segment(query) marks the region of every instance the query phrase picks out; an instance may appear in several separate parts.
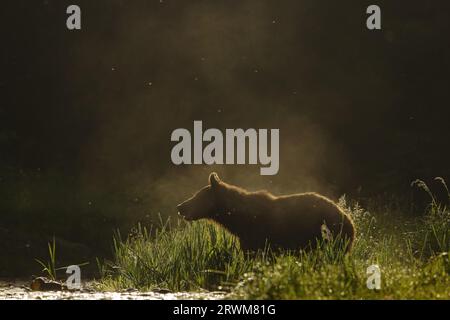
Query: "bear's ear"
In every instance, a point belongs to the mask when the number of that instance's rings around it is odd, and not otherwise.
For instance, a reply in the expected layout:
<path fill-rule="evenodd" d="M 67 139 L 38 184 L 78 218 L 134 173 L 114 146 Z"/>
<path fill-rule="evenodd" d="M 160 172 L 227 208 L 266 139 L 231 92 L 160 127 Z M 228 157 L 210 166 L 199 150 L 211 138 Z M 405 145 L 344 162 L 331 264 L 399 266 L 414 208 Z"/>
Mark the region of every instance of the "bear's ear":
<path fill-rule="evenodd" d="M 218 175 L 216 175 L 218 174 L 214 172 L 209 175 L 209 185 L 210 183 L 211 187 L 215 187 L 219 185 L 220 183 L 220 179 Z"/>

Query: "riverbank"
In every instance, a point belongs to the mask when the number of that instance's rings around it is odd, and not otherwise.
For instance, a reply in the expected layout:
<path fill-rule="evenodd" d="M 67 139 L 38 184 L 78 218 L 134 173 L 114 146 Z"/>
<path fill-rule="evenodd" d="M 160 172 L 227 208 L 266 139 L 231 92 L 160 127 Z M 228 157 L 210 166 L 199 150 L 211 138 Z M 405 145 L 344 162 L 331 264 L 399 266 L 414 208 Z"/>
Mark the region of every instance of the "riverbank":
<path fill-rule="evenodd" d="M 222 292 L 178 292 L 174 293 L 168 292 L 141 292 L 135 289 L 130 289 L 118 291 L 96 291 L 94 282 L 84 282 L 82 290 L 76 291 L 32 291 L 29 287 L 29 282 L 25 280 L 0 280 L 0 300 L 211 300 L 224 299 L 227 295 Z"/>

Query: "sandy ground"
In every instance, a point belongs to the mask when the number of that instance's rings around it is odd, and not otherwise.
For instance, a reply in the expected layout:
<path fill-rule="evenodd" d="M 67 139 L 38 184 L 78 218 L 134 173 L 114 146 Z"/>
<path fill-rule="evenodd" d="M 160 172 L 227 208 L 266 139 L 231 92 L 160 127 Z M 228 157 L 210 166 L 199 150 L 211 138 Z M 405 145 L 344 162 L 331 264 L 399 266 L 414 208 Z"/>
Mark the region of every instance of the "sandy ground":
<path fill-rule="evenodd" d="M 185 293 L 181 292 L 175 293 L 141 292 L 134 290 L 129 290 L 121 292 L 99 292 L 89 288 L 89 283 L 84 284 L 82 290 L 73 292 L 67 291 L 50 291 L 42 292 L 29 289 L 29 283 L 22 281 L 0 281 L 0 300 L 178 300 L 182 299 L 183 300 L 211 300 L 222 299 L 225 297 L 224 293 L 219 292 L 197 293 Z"/>

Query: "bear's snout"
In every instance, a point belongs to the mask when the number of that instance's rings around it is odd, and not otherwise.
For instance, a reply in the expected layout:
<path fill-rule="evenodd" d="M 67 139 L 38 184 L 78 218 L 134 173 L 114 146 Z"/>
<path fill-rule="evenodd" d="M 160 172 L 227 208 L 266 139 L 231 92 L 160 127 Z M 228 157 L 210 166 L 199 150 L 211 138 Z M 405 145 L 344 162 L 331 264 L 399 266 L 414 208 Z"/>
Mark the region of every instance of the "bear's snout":
<path fill-rule="evenodd" d="M 179 204 L 178 203 L 177 208 L 178 214 L 183 215 L 184 209 L 183 211 L 184 207 L 183 209 L 183 203 Z"/>
<path fill-rule="evenodd" d="M 186 201 L 182 203 L 177 205 L 178 214 L 184 218 L 184 219 L 189 220 L 191 218 L 189 213 L 188 213 Z"/>

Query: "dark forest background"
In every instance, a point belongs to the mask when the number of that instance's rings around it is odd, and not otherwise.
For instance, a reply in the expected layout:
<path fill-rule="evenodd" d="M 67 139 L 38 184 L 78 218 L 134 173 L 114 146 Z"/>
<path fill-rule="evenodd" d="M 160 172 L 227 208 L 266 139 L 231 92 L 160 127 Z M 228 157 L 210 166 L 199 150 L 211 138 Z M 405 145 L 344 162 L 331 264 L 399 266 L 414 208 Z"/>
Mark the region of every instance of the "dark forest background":
<path fill-rule="evenodd" d="M 317 191 L 336 199 L 343 194 L 362 199 L 385 197 L 398 199 L 408 206 L 418 200 L 409 184 L 417 177 L 431 182 L 435 175 L 450 179 L 449 160 L 449 82 L 450 60 L 448 1 L 344 1 L 296 0 L 289 1 L 257 0 L 127 1 L 123 0 L 81 1 L 32 0 L 2 2 L 0 68 L 0 239 L 7 253 L 1 256 L 0 275 L 5 274 L 15 260 L 35 256 L 50 235 L 57 235 L 59 243 L 90 256 L 109 251 L 112 231 L 118 228 L 127 231 L 139 221 L 146 225 L 177 212 L 174 206 L 206 183 L 208 173 L 215 169 L 224 180 L 252 189 L 267 189 L 275 193 Z M 170 134 L 176 127 L 192 129 L 194 120 L 203 120 L 204 127 L 227 128 L 280 128 L 280 170 L 277 176 L 259 176 L 259 166 L 174 166 L 170 159 Z M 82 31 L 66 30 L 66 7 L 76 3 L 82 8 Z M 382 31 L 366 30 L 366 7 L 376 3 L 382 8 Z"/>

